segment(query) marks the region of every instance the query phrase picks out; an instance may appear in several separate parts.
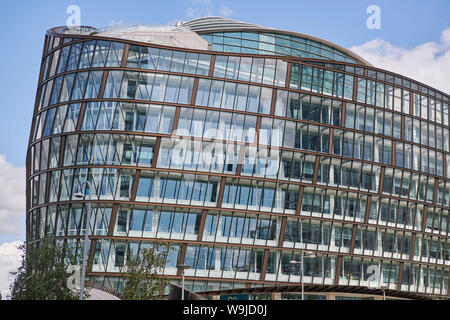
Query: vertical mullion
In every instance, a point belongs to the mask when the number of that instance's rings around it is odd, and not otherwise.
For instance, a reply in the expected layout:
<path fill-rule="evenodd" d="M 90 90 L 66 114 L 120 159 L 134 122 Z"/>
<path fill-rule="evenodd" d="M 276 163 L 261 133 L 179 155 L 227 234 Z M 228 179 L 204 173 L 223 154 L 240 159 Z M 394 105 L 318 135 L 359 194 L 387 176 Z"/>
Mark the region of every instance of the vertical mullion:
<path fill-rule="evenodd" d="M 411 90 L 409 93 L 409 114 L 412 115 L 414 114 L 414 104 L 413 100 L 414 96 Z"/>
<path fill-rule="evenodd" d="M 301 211 L 301 207 L 302 201 L 304 190 L 304 186 L 300 186 L 299 195 L 297 202 L 297 206 L 295 215 L 300 215 Z"/>
<path fill-rule="evenodd" d="M 343 259 L 342 260 L 343 256 L 342 255 L 338 255 L 336 261 L 335 276 L 333 284 L 335 285 L 339 285 L 339 280 L 342 267 Z"/>
<path fill-rule="evenodd" d="M 391 148 L 392 152 L 391 157 L 391 164 L 394 166 L 396 166 L 396 142 L 397 141 L 393 140 L 391 142 Z"/>
<path fill-rule="evenodd" d="M 181 246 L 180 254 L 179 258 L 178 265 L 180 265 L 184 264 L 187 247 L 187 245 L 186 243 L 182 243 Z M 182 269 L 178 268 L 177 269 L 177 276 L 181 276 L 182 274 Z"/>
<path fill-rule="evenodd" d="M 397 282 L 397 290 L 401 290 L 402 280 L 403 282 L 403 276 L 404 262 L 400 262 L 398 268 L 399 268 Z"/>
<path fill-rule="evenodd" d="M 139 170 L 136 170 L 134 178 L 131 192 L 130 201 L 135 201 L 136 197 L 137 190 L 140 178 L 141 170 L 137 169 Z"/>
<path fill-rule="evenodd" d="M 364 224 L 368 224 L 368 222 L 370 214 L 370 209 L 372 200 L 372 196 L 370 195 L 367 197 L 366 208 L 364 222 Z"/>
<path fill-rule="evenodd" d="M 216 59 L 216 55 L 211 55 L 210 66 L 208 74 L 209 77 L 212 77 L 214 72 L 214 68 Z"/>
<path fill-rule="evenodd" d="M 356 239 L 357 229 L 357 225 L 354 224 L 352 227 L 352 234 L 351 243 L 349 251 L 349 252 L 352 256 L 354 252 L 354 250 Z"/>
<path fill-rule="evenodd" d="M 49 203 L 49 197 L 51 181 L 50 182 L 52 171 L 48 171 L 46 174 L 46 181 L 45 190 L 44 201 L 45 203 Z M 47 166 L 49 160 L 47 158 Z"/>
<path fill-rule="evenodd" d="M 113 204 L 112 211 L 109 224 L 107 236 L 109 237 L 113 236 L 115 224 L 116 223 L 118 207 L 120 205 L 116 204 Z"/>
<path fill-rule="evenodd" d="M 42 52 L 41 66 L 41 68 L 39 74 L 38 83 L 42 83 L 44 74 L 43 73 L 46 64 L 47 56 L 47 48 L 50 37 L 46 35 L 44 39 L 44 46 Z"/>
<path fill-rule="evenodd" d="M 401 115 L 401 140 L 403 140 L 404 142 L 405 138 L 406 122 L 406 120 L 405 115 Z"/>
<path fill-rule="evenodd" d="M 421 231 L 424 232 L 425 232 L 426 223 L 428 212 L 428 205 L 424 205 L 424 207 L 422 221 Z"/>
<path fill-rule="evenodd" d="M 345 123 L 346 111 L 346 104 L 348 103 L 344 102 L 342 103 L 341 122 L 340 126 L 343 127 L 345 127 Z"/>
<path fill-rule="evenodd" d="M 288 88 L 290 87 L 291 74 L 292 66 L 292 62 L 288 62 L 287 65 L 286 79 L 285 83 L 285 87 Z"/>
<path fill-rule="evenodd" d="M 261 127 L 262 117 L 258 116 L 257 119 L 255 133 L 255 139 L 254 143 L 258 145 L 259 143 L 260 129 Z"/>
<path fill-rule="evenodd" d="M 385 171 L 386 167 L 384 166 L 382 166 L 380 172 L 379 183 L 378 190 L 378 194 L 380 195 L 382 194 L 384 181 Z"/>
<path fill-rule="evenodd" d="M 313 179 L 312 183 L 315 185 L 316 183 L 317 185 L 318 173 L 320 166 L 320 158 L 321 158 L 318 154 L 316 157 L 314 171 L 313 175 Z"/>
<path fill-rule="evenodd" d="M 46 81 L 49 77 L 50 72 L 54 57 L 54 55 L 55 51 L 53 51 L 50 55 L 50 57 L 48 63 L 47 69 L 44 75 L 43 74 L 43 79 L 46 79 Z"/>
<path fill-rule="evenodd" d="M 221 177 L 219 192 L 219 194 L 217 200 L 217 208 L 223 207 L 222 206 L 223 198 L 225 185 L 226 179 L 225 177 Z M 235 198 L 234 201 L 236 200 Z M 233 205 L 234 207 L 234 202 Z"/>
<path fill-rule="evenodd" d="M 263 261 L 260 278 L 260 281 L 264 281 L 265 279 L 268 264 L 269 252 L 270 254 L 269 249 L 264 249 L 264 256 Z M 281 256 L 280 254 L 280 258 L 281 260 Z"/>
<path fill-rule="evenodd" d="M 270 113 L 268 114 L 273 115 L 275 114 L 275 109 L 277 98 L 278 90 L 276 89 L 272 89 L 272 96 L 270 109 Z"/>
<path fill-rule="evenodd" d="M 358 80 L 361 78 L 357 77 L 354 77 L 353 88 L 353 101 L 357 101 L 357 92 Z M 367 83 L 366 85 L 366 90 L 367 88 Z"/>
<path fill-rule="evenodd" d="M 89 257 L 87 263 L 87 271 L 93 272 L 92 271 L 93 263 L 95 251 L 96 243 L 97 243 L 97 239 L 91 239 L 91 244 L 89 250 Z"/>
<path fill-rule="evenodd" d="M 435 204 L 437 204 L 437 200 L 438 190 L 439 179 L 435 179 L 434 183 L 434 187 L 432 203 Z"/>
<path fill-rule="evenodd" d="M 60 145 L 59 156 L 59 160 L 58 167 L 62 168 L 64 165 L 64 157 L 66 142 L 67 137 L 68 136 L 65 135 L 61 136 Z"/>
<path fill-rule="evenodd" d="M 108 77 L 109 72 L 108 70 L 104 70 L 102 76 L 102 78 L 98 94 L 97 98 L 99 99 L 103 98 L 104 92 L 106 85 L 106 84 Z"/>
<path fill-rule="evenodd" d="M 199 81 L 199 78 L 194 78 L 194 80 L 192 92 L 191 98 L 190 105 L 194 106 L 196 101 L 197 94 Z"/>
<path fill-rule="evenodd" d="M 332 126 L 329 131 L 329 147 L 328 154 L 331 155 L 333 154 L 333 150 L 334 136 L 334 129 Z"/>
<path fill-rule="evenodd" d="M 86 110 L 86 102 L 83 102 L 80 107 L 79 115 L 77 120 L 76 129 L 75 127 L 75 132 L 79 132 L 81 129 L 81 128 L 84 118 Z"/>
<path fill-rule="evenodd" d="M 181 108 L 182 107 L 177 106 L 175 110 L 173 125 L 172 129 L 172 133 L 175 134 L 177 130 L 180 116 Z M 191 121 L 192 123 L 192 120 Z"/>
<path fill-rule="evenodd" d="M 123 54 L 122 53 L 122 58 L 120 66 L 122 68 L 126 67 L 127 59 L 128 61 L 129 48 L 130 46 L 127 42 L 124 47 Z M 111 48 L 110 48 L 110 50 L 115 50 Z"/>
<path fill-rule="evenodd" d="M 236 165 L 236 170 L 235 174 L 237 175 L 241 175 L 242 167 L 244 161 L 245 155 L 245 151 L 247 147 L 247 143 L 240 145 L 238 158 L 237 167 Z"/>
<path fill-rule="evenodd" d="M 443 158 L 442 156 L 443 166 L 443 175 L 442 175 L 444 178 L 447 177 L 447 154 L 444 152 L 442 152 Z M 448 130 L 447 131 L 448 133 Z"/>
<path fill-rule="evenodd" d="M 197 236 L 197 241 L 202 241 L 205 225 L 205 223 L 207 215 L 207 210 L 205 209 L 203 209 L 201 215 L 199 228 Z"/>
<path fill-rule="evenodd" d="M 156 140 L 155 145 L 153 151 L 153 156 L 151 164 L 152 169 L 153 168 L 157 167 L 157 164 L 159 153 L 160 148 L 161 144 L 161 137 L 157 137 Z"/>

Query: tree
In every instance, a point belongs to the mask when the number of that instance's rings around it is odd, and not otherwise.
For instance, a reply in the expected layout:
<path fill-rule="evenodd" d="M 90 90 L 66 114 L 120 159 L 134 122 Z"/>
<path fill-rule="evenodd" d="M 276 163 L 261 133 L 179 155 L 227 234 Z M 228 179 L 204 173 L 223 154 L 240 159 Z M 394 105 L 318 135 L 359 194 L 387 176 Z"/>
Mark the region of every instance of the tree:
<path fill-rule="evenodd" d="M 70 254 L 68 247 L 66 243 L 59 245 L 54 241 L 47 239 L 43 239 L 37 243 L 22 244 L 19 248 L 22 252 L 22 261 L 17 272 L 10 273 L 15 276 L 15 281 L 10 287 L 11 293 L 10 298 L 13 300 L 74 300 L 78 298 L 78 294 L 75 290 L 71 290 L 68 285 L 68 281 L 71 274 L 66 272 L 69 266 L 76 264 L 76 257 Z"/>
<path fill-rule="evenodd" d="M 126 275 L 125 286 L 123 292 L 123 298 L 126 300 L 153 300 L 162 298 L 161 293 L 164 283 L 167 279 L 161 275 L 164 269 L 167 257 L 172 248 L 168 243 L 156 242 L 151 247 L 141 249 L 141 253 L 134 256 L 129 253 L 125 269 L 127 274 Z"/>

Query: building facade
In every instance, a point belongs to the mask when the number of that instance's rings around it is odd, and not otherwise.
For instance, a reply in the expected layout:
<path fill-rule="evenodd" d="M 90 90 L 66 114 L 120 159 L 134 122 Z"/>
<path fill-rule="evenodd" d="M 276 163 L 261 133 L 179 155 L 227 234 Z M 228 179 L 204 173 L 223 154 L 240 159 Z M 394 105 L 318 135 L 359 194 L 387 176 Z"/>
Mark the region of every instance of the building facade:
<path fill-rule="evenodd" d="M 171 243 L 173 247 L 163 273 L 174 283 L 181 280 L 180 263 L 191 266 L 185 272 L 187 289 L 209 295 L 240 293 L 267 298 L 295 299 L 302 281 L 309 298 L 372 297 L 380 295 L 383 287 L 389 297 L 404 298 L 448 297 L 450 262 L 450 186 L 449 95 L 413 80 L 373 66 L 347 49 L 314 37 L 211 16 L 168 27 L 125 26 L 101 30 L 89 27 L 50 29 L 46 34 L 27 157 L 27 242 L 49 237 L 68 242 L 74 252 L 82 251 L 87 199 L 75 198 L 85 180 L 91 183 L 92 216 L 89 225 L 89 279 L 120 291 L 126 257 L 159 240 Z"/>

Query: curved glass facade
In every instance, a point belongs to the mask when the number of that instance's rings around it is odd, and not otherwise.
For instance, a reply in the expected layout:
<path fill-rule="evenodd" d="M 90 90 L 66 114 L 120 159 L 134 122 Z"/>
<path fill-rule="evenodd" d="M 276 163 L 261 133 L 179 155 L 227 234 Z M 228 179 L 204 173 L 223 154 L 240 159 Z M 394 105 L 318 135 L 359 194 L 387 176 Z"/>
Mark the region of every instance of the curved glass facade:
<path fill-rule="evenodd" d="M 331 60 L 353 63 L 359 63 L 359 61 L 349 56 L 343 52 L 337 49 L 322 43 L 314 41 L 309 39 L 291 35 L 273 33 L 253 32 L 245 31 L 241 32 L 237 31 L 231 32 L 219 32 L 200 34 L 203 38 L 212 44 L 212 50 L 217 51 L 254 54 L 292 56 L 304 58 Z"/>
<path fill-rule="evenodd" d="M 375 68 L 343 62 L 296 59 L 291 51 L 287 56 L 262 57 L 257 54 L 229 53 L 171 48 L 122 40 L 112 41 L 96 36 L 60 35 L 50 31 L 46 37 L 27 158 L 27 241 L 36 241 L 46 236 L 69 242 L 73 251 L 82 250 L 85 230 L 86 201 L 74 198 L 83 181 L 90 180 L 93 212 L 89 222 L 90 246 L 88 276 L 102 284 L 121 290 L 123 283 L 121 276 L 128 253 L 136 253 L 156 240 L 169 241 L 175 248 L 168 257 L 164 273 L 171 281 L 180 281 L 179 263 L 192 266 L 186 272 L 186 287 L 199 292 L 300 284 L 303 270 L 306 288 L 345 288 L 349 292 L 372 285 L 374 270 L 380 275 L 377 285 L 388 286 L 392 296 L 418 297 L 422 295 L 448 296 L 450 261 L 450 185 L 449 96 L 412 80 Z M 304 265 L 289 263 L 293 260 L 301 261 L 304 250 L 315 252 L 313 256 L 304 256 Z"/>

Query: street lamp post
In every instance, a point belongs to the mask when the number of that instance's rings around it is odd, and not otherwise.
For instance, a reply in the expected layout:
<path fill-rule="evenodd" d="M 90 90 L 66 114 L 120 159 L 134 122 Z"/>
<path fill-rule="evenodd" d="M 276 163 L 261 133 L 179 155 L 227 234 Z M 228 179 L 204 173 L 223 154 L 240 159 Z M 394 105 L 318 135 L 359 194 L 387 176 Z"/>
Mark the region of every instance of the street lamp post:
<path fill-rule="evenodd" d="M 184 300 L 184 281 L 185 269 L 189 269 L 190 267 L 190 265 L 184 264 L 180 264 L 179 266 L 178 264 L 178 269 L 179 267 L 182 271 L 182 295 L 181 300 Z"/>
<path fill-rule="evenodd" d="M 381 285 L 377 287 L 372 287 L 368 286 L 368 289 L 380 289 L 383 293 L 383 300 L 386 300 L 386 295 L 385 290 L 390 288 L 387 286 L 381 286 Z"/>
<path fill-rule="evenodd" d="M 301 264 L 301 276 L 302 296 L 302 300 L 304 300 L 304 251 L 301 251 L 301 262 L 299 262 L 295 260 L 291 260 L 290 263 L 291 264 Z M 313 252 L 307 251 L 307 257 L 315 257 L 315 255 Z"/>
<path fill-rule="evenodd" d="M 383 295 L 383 300 L 386 300 L 385 288 L 386 289 L 390 288 L 387 286 L 380 286 L 381 291 L 382 289 Z"/>
<path fill-rule="evenodd" d="M 84 244 L 83 255 L 81 275 L 80 284 L 80 289 L 79 300 L 83 300 L 84 294 L 85 280 L 86 266 L 87 262 L 88 240 L 89 232 L 89 228 L 91 213 L 91 184 L 89 181 L 85 181 L 81 184 L 80 188 L 81 187 L 85 184 L 89 191 L 88 196 L 88 198 L 86 218 L 86 225 L 84 239 Z M 80 192 L 73 195 L 77 198 L 81 198 L 82 200 L 85 196 L 85 194 Z"/>

